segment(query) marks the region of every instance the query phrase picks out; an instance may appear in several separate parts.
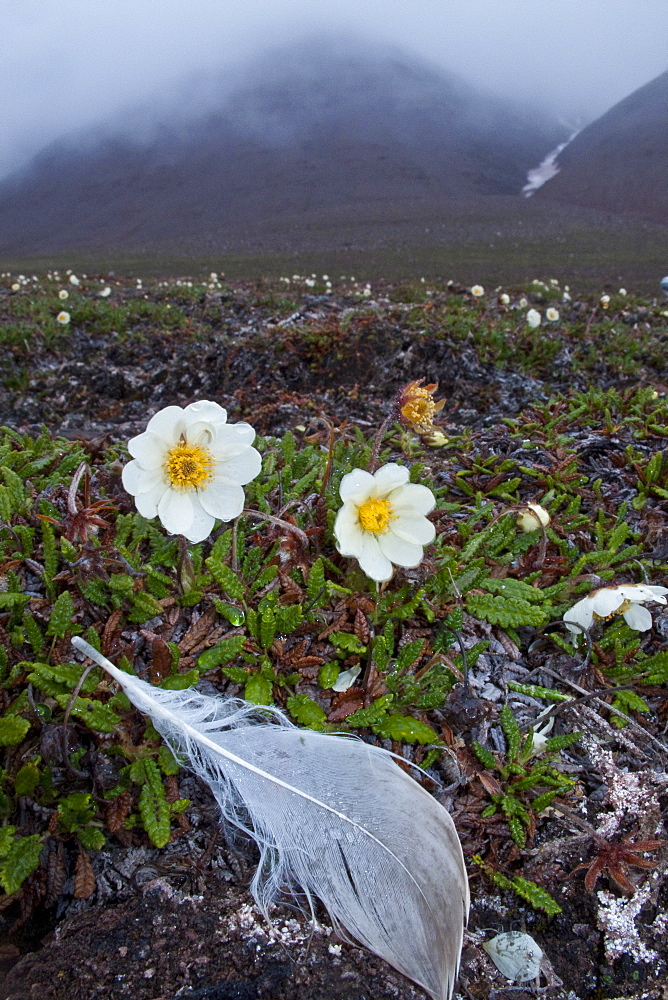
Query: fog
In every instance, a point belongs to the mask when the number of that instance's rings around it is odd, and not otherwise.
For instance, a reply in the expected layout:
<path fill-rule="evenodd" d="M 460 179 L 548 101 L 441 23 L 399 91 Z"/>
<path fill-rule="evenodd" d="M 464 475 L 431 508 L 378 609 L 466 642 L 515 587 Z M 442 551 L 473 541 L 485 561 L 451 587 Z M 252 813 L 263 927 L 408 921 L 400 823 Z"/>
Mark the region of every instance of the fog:
<path fill-rule="evenodd" d="M 661 0 L 401 0 L 151 0 L 0 0 L 0 177 L 12 171 L 48 143 L 64 135 L 101 122 L 136 104 L 164 106 L 164 94 L 189 93 L 187 113 L 195 113 L 206 88 L 197 84 L 197 77 L 222 73 L 230 82 L 264 49 L 308 36 L 333 34 L 365 44 L 389 43 L 504 97 L 546 108 L 573 126 L 593 119 L 631 92 L 667 69 L 668 4 Z M 185 78 L 190 89 L 178 91 Z"/>

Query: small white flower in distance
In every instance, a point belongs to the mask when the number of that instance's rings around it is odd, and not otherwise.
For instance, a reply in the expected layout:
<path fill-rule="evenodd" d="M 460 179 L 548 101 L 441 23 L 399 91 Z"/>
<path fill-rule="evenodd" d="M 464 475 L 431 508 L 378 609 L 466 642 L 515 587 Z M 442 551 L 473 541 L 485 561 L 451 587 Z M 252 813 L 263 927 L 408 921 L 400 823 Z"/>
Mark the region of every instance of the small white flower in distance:
<path fill-rule="evenodd" d="M 652 618 L 650 612 L 642 606 L 643 602 L 654 602 L 665 605 L 667 601 L 664 595 L 668 593 L 667 587 L 641 584 L 626 584 L 597 589 L 578 602 L 563 615 L 563 620 L 571 632 L 580 634 L 580 629 L 570 623 L 577 623 L 584 629 L 588 629 L 594 621 L 605 620 L 622 615 L 630 628 L 639 631 L 648 631 L 652 626 Z"/>
<path fill-rule="evenodd" d="M 610 296 L 606 294 L 603 294 L 600 299 L 600 303 L 603 308 L 607 308 L 609 304 L 610 300 Z"/>
<path fill-rule="evenodd" d="M 553 307 L 551 307 L 546 310 L 546 316 L 547 320 L 551 322 L 555 322 L 559 320 L 559 313 L 557 309 Z"/>
<path fill-rule="evenodd" d="M 16 291 L 20 290 L 20 283 L 16 282 L 14 282 L 11 287 L 11 291 Z"/>
<path fill-rule="evenodd" d="M 565 302 L 569 302 L 571 301 L 571 297 L 569 293 L 570 292 L 565 291 L 563 294 L 562 299 Z"/>
<path fill-rule="evenodd" d="M 98 294 L 100 298 L 106 298 L 110 296 L 111 294 L 111 289 L 109 286 L 105 286 Z"/>
<path fill-rule="evenodd" d="M 63 311 L 59 312 L 56 318 L 58 323 L 62 325 L 66 325 L 70 323 L 71 316 L 69 312 L 63 310 Z"/>
<path fill-rule="evenodd" d="M 69 292 L 65 289 L 61 289 L 58 294 L 60 300 L 66 300 L 69 296 Z"/>
<path fill-rule="evenodd" d="M 192 542 L 202 541 L 211 533 L 216 517 L 228 522 L 242 513 L 245 497 L 242 487 L 259 475 L 262 456 L 251 446 L 255 438 L 255 430 L 247 423 L 227 424 L 227 411 L 216 403 L 204 400 L 192 403 L 185 407 L 169 406 L 156 413 L 149 422 L 146 431 L 130 440 L 127 447 L 134 459 L 123 467 L 122 480 L 126 491 L 134 496 L 137 509 L 146 519 L 158 516 L 166 531 L 172 534 L 182 534 Z"/>
<path fill-rule="evenodd" d="M 528 305 L 528 301 L 525 297 L 521 297 L 523 298 L 520 298 L 519 303 L 518 302 L 519 307 L 524 308 Z"/>
<path fill-rule="evenodd" d="M 537 328 L 541 322 L 541 313 L 534 309 L 530 309 L 528 312 L 526 317 L 529 327 L 533 329 Z"/>
<path fill-rule="evenodd" d="M 552 729 L 554 724 L 554 717 L 552 717 L 540 728 L 536 728 L 532 734 L 532 756 L 542 752 L 545 748 L 549 737 L 548 735 Z"/>
<path fill-rule="evenodd" d="M 625 296 L 627 295 L 627 291 L 625 288 L 621 287 L 620 289 L 619 287 L 618 294 L 621 296 Z"/>
<path fill-rule="evenodd" d="M 74 274 L 70 274 L 69 281 L 72 285 L 76 286 L 80 286 L 80 281 L 78 277 Z"/>
<path fill-rule="evenodd" d="M 504 305 L 508 305 L 510 302 L 510 298 L 508 294 L 506 293 L 502 293 L 499 297 L 499 302 Z"/>
<path fill-rule="evenodd" d="M 483 286 L 477 284 L 471 287 L 471 294 L 475 297 L 480 297 L 484 296 L 484 290 Z"/>
<path fill-rule="evenodd" d="M 423 547 L 434 540 L 435 529 L 425 516 L 435 508 L 434 494 L 424 485 L 409 483 L 409 469 L 390 462 L 372 474 L 357 468 L 342 478 L 339 492 L 344 505 L 338 513 L 334 527 L 337 549 L 343 556 L 356 558 L 364 572 L 374 581 L 383 582 L 392 578 L 394 565 L 410 568 L 418 566 L 423 557 Z"/>
<path fill-rule="evenodd" d="M 518 513 L 517 524 L 523 532 L 528 533 L 535 531 L 542 526 L 545 527 L 550 523 L 550 516 L 547 510 L 540 505 L 535 503 L 527 503 L 523 509 Z"/>

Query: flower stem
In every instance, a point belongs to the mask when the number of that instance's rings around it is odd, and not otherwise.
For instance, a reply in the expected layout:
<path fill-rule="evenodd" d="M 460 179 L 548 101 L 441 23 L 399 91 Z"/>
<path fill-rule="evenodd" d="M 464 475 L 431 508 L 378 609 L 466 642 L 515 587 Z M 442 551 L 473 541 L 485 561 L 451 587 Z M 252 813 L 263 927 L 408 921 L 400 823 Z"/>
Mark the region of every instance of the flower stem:
<path fill-rule="evenodd" d="M 256 518 L 263 521 L 268 521 L 277 525 L 285 529 L 295 535 L 303 547 L 307 549 L 309 542 L 308 537 L 302 529 L 295 525 L 279 517 L 266 513 L 250 509 L 243 508 L 242 514 Z"/>
<path fill-rule="evenodd" d="M 369 472 L 373 474 L 377 467 L 378 461 L 378 457 L 382 443 L 383 438 L 390 424 L 393 423 L 396 417 L 396 407 L 393 406 L 390 412 L 378 430 L 374 438 L 372 449 L 367 468 Z"/>

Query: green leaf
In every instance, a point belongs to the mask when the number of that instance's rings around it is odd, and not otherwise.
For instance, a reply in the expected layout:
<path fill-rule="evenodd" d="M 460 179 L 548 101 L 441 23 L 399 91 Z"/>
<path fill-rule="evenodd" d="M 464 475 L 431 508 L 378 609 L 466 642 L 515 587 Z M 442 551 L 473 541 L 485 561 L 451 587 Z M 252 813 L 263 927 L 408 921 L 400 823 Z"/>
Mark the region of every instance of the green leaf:
<path fill-rule="evenodd" d="M 512 880 L 511 885 L 517 894 L 531 904 L 534 909 L 538 909 L 543 911 L 549 916 L 555 916 L 562 912 L 561 908 L 554 898 L 545 890 L 534 882 L 523 878 L 519 876 L 515 876 Z"/>
<path fill-rule="evenodd" d="M 480 582 L 479 586 L 485 589 L 490 593 L 508 598 L 514 598 L 524 601 L 541 603 L 544 602 L 544 596 L 542 590 L 531 586 L 521 581 L 509 577 L 501 579 L 488 577 Z"/>
<path fill-rule="evenodd" d="M 72 597 L 67 589 L 59 595 L 54 604 L 51 613 L 47 630 L 47 635 L 59 638 L 63 638 L 68 631 L 73 630 L 74 605 Z"/>
<path fill-rule="evenodd" d="M 431 744 L 438 741 L 438 735 L 431 727 L 419 720 L 412 717 L 399 714 L 389 714 L 378 723 L 372 727 L 374 732 L 383 738 L 409 743 Z"/>
<path fill-rule="evenodd" d="M 340 668 L 338 663 L 333 660 L 322 665 L 320 668 L 318 676 L 318 684 L 324 689 L 328 689 L 332 687 L 340 672 Z"/>
<path fill-rule="evenodd" d="M 111 733 L 119 722 L 120 718 L 108 704 L 77 696 L 72 706 L 71 712 L 85 723 L 89 729 L 98 732 Z M 61 708 L 65 709 L 71 700 L 71 694 L 59 694 L 54 696 Z"/>
<path fill-rule="evenodd" d="M 343 632 L 335 632 L 330 635 L 329 640 L 336 648 L 349 653 L 361 654 L 366 650 L 366 646 L 362 644 L 356 635 Z"/>
<path fill-rule="evenodd" d="M 466 600 L 467 611 L 475 618 L 487 620 L 491 624 L 497 624 L 503 627 L 517 627 L 523 625 L 541 626 L 549 619 L 549 611 L 532 605 L 524 600 L 499 596 L 491 596 L 487 594 L 470 594 Z"/>
<path fill-rule="evenodd" d="M 287 708 L 290 713 L 301 725 L 316 729 L 321 728 L 326 721 L 326 714 L 322 708 L 313 700 L 308 696 L 304 694 L 298 694 L 287 698 Z"/>
<path fill-rule="evenodd" d="M 11 591 L 9 592 L 0 592 L 0 611 L 10 610 L 17 606 L 20 606 L 26 603 L 31 599 L 29 595 Z"/>
<path fill-rule="evenodd" d="M 319 557 L 313 564 L 309 572 L 308 581 L 306 589 L 307 598 L 310 605 L 314 605 L 324 594 L 325 586 L 325 576 L 323 560 Z"/>
<path fill-rule="evenodd" d="M 346 723 L 355 727 L 372 727 L 379 724 L 387 714 L 394 701 L 394 694 L 387 694 L 378 698 L 369 706 L 353 713 L 346 718 Z"/>
<path fill-rule="evenodd" d="M 170 834 L 170 808 L 167 802 L 161 775 L 155 762 L 150 758 L 144 758 L 140 761 L 141 771 L 133 766 L 131 773 L 132 778 L 136 783 L 142 783 L 138 807 L 143 826 L 155 847 L 162 848 L 169 842 Z M 144 779 L 139 782 L 138 778 Z"/>
<path fill-rule="evenodd" d="M 223 640 L 201 654 L 198 659 L 197 663 L 198 669 L 201 673 L 205 673 L 229 662 L 239 656 L 243 648 L 245 641 L 245 637 L 242 633 Z"/>
<path fill-rule="evenodd" d="M 39 835 L 35 834 L 26 837 L 16 838 L 5 856 L 0 863 L 0 883 L 7 894 L 10 895 L 17 892 L 27 877 L 35 871 L 39 864 L 42 850 L 42 843 Z"/>
<path fill-rule="evenodd" d="M 145 591 L 138 591 L 131 595 L 132 609 L 128 615 L 128 621 L 141 624 L 149 620 L 162 614 L 164 610 L 161 604 L 152 595 Z"/>
<path fill-rule="evenodd" d="M 497 761 L 493 754 L 485 747 L 473 739 L 473 749 L 481 764 L 487 769 L 492 770 L 497 768 Z"/>
<path fill-rule="evenodd" d="M 160 687 L 166 690 L 184 690 L 197 684 L 199 680 L 199 669 L 192 669 L 184 673 L 172 675 L 166 678 L 161 682 Z"/>
<path fill-rule="evenodd" d="M 269 705 L 273 703 L 273 694 L 272 690 L 273 686 L 271 680 L 258 673 L 251 675 L 245 685 L 245 696 L 246 700 L 262 705 Z"/>
<path fill-rule="evenodd" d="M 516 759 L 522 740 L 522 736 L 521 731 L 512 711 L 508 705 L 504 705 L 500 712 L 500 722 L 506 738 L 507 743 L 508 757 L 512 760 Z"/>
<path fill-rule="evenodd" d="M 20 796 L 23 795 L 31 796 L 34 792 L 39 783 L 40 777 L 40 773 L 38 767 L 33 763 L 28 763 L 19 769 L 14 779 L 14 785 L 15 793 Z"/>
<path fill-rule="evenodd" d="M 249 673 L 247 669 L 239 667 L 224 667 L 222 673 L 235 684 L 245 684 L 249 677 Z"/>
<path fill-rule="evenodd" d="M 106 844 L 106 839 L 103 833 L 100 829 L 91 826 L 80 829 L 76 832 L 77 838 L 83 847 L 89 850 L 101 850 Z"/>
<path fill-rule="evenodd" d="M 0 746 L 15 746 L 20 744 L 27 734 L 31 727 L 30 722 L 22 717 L 14 716 L 6 716 L 0 719 Z"/>
<path fill-rule="evenodd" d="M 425 644 L 425 639 L 416 639 L 407 643 L 400 648 L 396 663 L 396 670 L 402 670 L 407 668 L 412 664 L 419 659 Z"/>
<path fill-rule="evenodd" d="M 245 596 L 245 589 L 242 583 L 234 572 L 223 562 L 210 555 L 205 562 L 215 581 L 220 587 L 230 598 L 240 600 Z"/>
<path fill-rule="evenodd" d="M 180 764 L 166 744 L 164 744 L 158 749 L 157 762 L 162 772 L 167 776 L 177 774 L 180 770 Z"/>

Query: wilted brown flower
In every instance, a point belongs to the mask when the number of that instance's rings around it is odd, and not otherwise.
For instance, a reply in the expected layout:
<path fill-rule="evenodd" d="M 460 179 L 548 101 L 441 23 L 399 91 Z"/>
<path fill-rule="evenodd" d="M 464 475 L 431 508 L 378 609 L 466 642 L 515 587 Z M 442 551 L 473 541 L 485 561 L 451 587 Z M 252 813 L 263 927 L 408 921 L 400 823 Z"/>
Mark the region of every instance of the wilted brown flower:
<path fill-rule="evenodd" d="M 422 387 L 423 378 L 408 384 L 401 392 L 398 399 L 398 406 L 402 422 L 419 434 L 428 434 L 434 429 L 433 416 L 444 407 L 445 400 L 436 402 L 433 395 L 439 384 L 430 384 Z"/>

